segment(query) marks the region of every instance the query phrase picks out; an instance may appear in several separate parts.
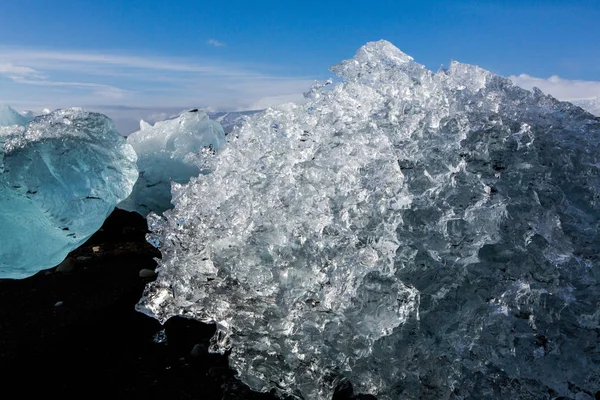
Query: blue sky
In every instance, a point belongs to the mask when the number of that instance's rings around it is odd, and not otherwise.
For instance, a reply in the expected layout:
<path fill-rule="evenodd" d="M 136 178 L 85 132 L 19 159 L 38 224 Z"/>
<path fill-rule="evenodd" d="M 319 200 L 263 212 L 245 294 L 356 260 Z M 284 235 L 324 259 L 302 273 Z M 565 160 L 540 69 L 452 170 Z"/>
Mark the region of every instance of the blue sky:
<path fill-rule="evenodd" d="M 137 1 L 5 0 L 0 3 L 0 100 L 21 109 L 53 108 L 78 105 L 105 111 L 116 118 L 157 118 L 187 107 L 210 107 L 217 110 L 261 108 L 290 100 L 300 100 L 313 81 L 328 78 L 330 65 L 352 56 L 362 44 L 385 38 L 432 70 L 453 60 L 479 65 L 501 75 L 511 76 L 524 87 L 536 85 L 561 99 L 600 96 L 600 0 L 543 1 L 450 1 L 258 1 Z"/>

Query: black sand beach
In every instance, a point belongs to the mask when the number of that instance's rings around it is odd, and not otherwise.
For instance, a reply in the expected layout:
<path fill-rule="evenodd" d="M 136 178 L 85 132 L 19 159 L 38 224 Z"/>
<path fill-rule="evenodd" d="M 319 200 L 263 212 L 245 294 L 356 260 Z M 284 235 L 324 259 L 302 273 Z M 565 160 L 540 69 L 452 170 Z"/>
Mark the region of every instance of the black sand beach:
<path fill-rule="evenodd" d="M 162 326 L 153 319 L 134 310 L 134 306 L 140 298 L 145 284 L 155 277 L 142 277 L 156 266 L 153 258 L 161 254 L 145 241 L 146 221 L 138 214 L 115 210 L 101 229 L 86 244 L 74 251 L 60 267 L 45 271 L 23 280 L 0 280 L 0 378 L 6 398 L 29 398 L 43 393 L 46 398 L 55 399 L 63 397 L 145 399 L 277 399 L 274 395 L 253 392 L 234 377 L 234 371 L 228 368 L 227 357 L 207 353 L 208 342 L 214 331 L 214 326 L 175 317 Z M 372 396 L 353 396 L 351 386 L 338 387 L 334 400 L 368 398 Z M 164 329 L 166 340 L 161 343 L 155 338 Z"/>

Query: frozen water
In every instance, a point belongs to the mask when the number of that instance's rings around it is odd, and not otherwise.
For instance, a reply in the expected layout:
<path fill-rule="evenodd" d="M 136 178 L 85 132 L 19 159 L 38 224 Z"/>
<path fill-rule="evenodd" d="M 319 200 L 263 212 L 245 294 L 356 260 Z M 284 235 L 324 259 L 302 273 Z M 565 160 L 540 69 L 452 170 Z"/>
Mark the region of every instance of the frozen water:
<path fill-rule="evenodd" d="M 5 126 L 9 126 L 16 125 L 23 126 L 33 119 L 30 115 L 26 116 L 20 114 L 8 105 L 0 103 L 0 127 Z"/>
<path fill-rule="evenodd" d="M 432 73 L 386 41 L 365 44 L 353 58 L 331 68 L 344 81 L 328 90 L 318 84 L 307 94 L 308 104 L 280 106 L 253 117 L 237 131 L 219 155 L 208 160 L 213 172 L 173 187 L 175 208 L 161 216 L 149 215 L 150 239 L 161 251 L 158 280 L 148 285 L 138 308 L 163 322 L 175 314 L 218 324 L 211 351 L 231 351 L 230 362 L 242 380 L 257 390 L 275 390 L 309 399 L 329 399 L 336 384 L 348 378 L 358 391 L 375 394 L 381 399 L 426 398 L 590 398 L 600 387 L 600 284 L 600 151 L 600 119 L 540 92 L 521 89 L 507 80 L 477 67 L 453 62 L 449 69 Z"/>
<path fill-rule="evenodd" d="M 191 177 L 197 176 L 202 172 L 206 172 L 203 167 L 203 154 L 208 149 L 215 151 L 219 150 L 225 143 L 225 135 L 221 126 L 218 122 L 213 121 L 203 112 L 195 110 L 184 113 L 175 119 L 157 122 L 152 126 L 144 121 L 140 121 L 140 130 L 128 136 L 128 141 L 134 148 L 138 156 L 138 168 L 140 172 L 140 176 L 130 196 L 117 207 L 130 211 L 135 211 L 145 216 L 152 211 L 159 213 L 171 208 L 171 182 L 187 183 Z"/>
<path fill-rule="evenodd" d="M 0 127 L 0 278 L 23 278 L 60 263 L 70 251 L 76 248 L 97 231 L 118 202 L 128 196 L 138 175 L 135 164 L 136 158 L 135 152 L 115 129 L 112 121 L 105 116 L 80 109 L 64 109 L 36 118 L 25 126 Z"/>

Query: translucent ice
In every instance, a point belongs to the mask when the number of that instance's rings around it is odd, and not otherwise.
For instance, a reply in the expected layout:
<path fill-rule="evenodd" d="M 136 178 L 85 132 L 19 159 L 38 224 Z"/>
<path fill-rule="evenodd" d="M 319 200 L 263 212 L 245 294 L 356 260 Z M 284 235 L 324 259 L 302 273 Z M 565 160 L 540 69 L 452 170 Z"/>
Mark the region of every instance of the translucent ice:
<path fill-rule="evenodd" d="M 80 109 L 64 109 L 36 118 L 25 126 L 0 127 L 0 278 L 23 278 L 60 263 L 70 251 L 76 248 L 97 231 L 118 202 L 128 196 L 138 175 L 135 163 L 136 157 L 134 150 L 115 129 L 112 121 L 105 116 Z"/>
<path fill-rule="evenodd" d="M 0 103 L 0 126 L 9 126 L 16 125 L 23 126 L 33 119 L 29 116 L 25 116 L 20 114 L 9 106 L 5 104 Z"/>
<path fill-rule="evenodd" d="M 242 380 L 257 390 L 275 390 L 309 399 L 330 399 L 335 385 L 348 378 L 359 392 L 376 394 L 380 399 L 429 398 L 589 398 L 600 386 L 599 319 L 600 289 L 600 121 L 576 106 L 516 87 L 508 80 L 474 66 L 456 63 L 434 74 L 389 43 L 384 41 L 365 44 L 355 57 L 331 68 L 344 81 L 329 90 L 317 84 L 308 94 L 308 104 L 282 106 L 257 115 L 232 134 L 232 141 L 210 163 L 212 173 L 173 187 L 175 208 L 162 217 L 150 215 L 150 240 L 162 250 L 158 279 L 148 286 L 138 308 L 162 321 L 176 314 L 218 324 L 211 351 L 231 351 L 230 362 Z"/>
<path fill-rule="evenodd" d="M 130 196 L 117 206 L 123 209 L 137 212 L 145 216 L 151 211 L 159 213 L 171 208 L 171 181 L 178 183 L 187 183 L 191 177 L 200 175 L 203 169 L 203 149 L 219 150 L 225 144 L 225 135 L 220 124 L 209 119 L 204 112 L 196 110 L 184 113 L 175 119 L 157 122 L 152 126 L 144 121 L 140 122 L 140 130 L 130 135 L 127 140 L 133 147 L 138 155 L 138 165 L 140 176 Z"/>

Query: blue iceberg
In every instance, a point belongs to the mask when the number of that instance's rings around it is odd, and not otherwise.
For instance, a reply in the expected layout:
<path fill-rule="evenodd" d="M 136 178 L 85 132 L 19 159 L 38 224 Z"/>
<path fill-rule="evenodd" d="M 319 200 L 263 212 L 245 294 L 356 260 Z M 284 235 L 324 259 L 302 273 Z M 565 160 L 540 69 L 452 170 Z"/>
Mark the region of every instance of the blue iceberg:
<path fill-rule="evenodd" d="M 68 253 L 79 246 L 98 230 L 117 203 L 129 195 L 138 175 L 135 151 L 118 132 L 109 117 L 75 108 L 56 111 L 36 118 L 25 126 L 16 125 L 0 127 L 0 278 L 25 278 L 39 271 L 59 264 Z"/>
<path fill-rule="evenodd" d="M 161 213 L 173 207 L 171 203 L 171 181 L 182 184 L 188 182 L 191 177 L 197 176 L 206 171 L 203 165 L 206 154 L 219 150 L 225 143 L 225 135 L 223 129 L 219 123 L 210 119 L 205 112 L 194 110 L 184 113 L 175 119 L 157 122 L 153 126 L 143 121 L 140 122 L 140 130 L 131 134 L 128 138 L 128 142 L 132 145 L 138 156 L 138 168 L 140 172 L 140 176 L 130 196 L 117 207 L 130 211 L 135 211 L 144 216 L 151 212 Z"/>

